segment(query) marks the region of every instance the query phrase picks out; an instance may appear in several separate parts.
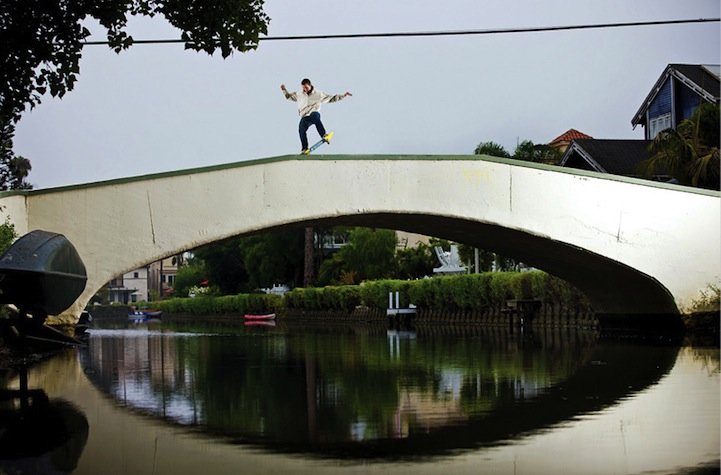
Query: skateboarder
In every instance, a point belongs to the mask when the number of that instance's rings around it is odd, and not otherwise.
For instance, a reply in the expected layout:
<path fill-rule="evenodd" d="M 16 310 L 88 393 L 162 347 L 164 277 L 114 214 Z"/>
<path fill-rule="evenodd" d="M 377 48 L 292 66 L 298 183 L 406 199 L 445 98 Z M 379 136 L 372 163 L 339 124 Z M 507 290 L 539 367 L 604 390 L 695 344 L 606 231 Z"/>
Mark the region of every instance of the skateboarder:
<path fill-rule="evenodd" d="M 299 114 L 301 117 L 299 125 L 299 132 L 302 148 L 301 154 L 308 154 L 308 147 L 307 130 L 311 125 L 315 125 L 318 132 L 324 141 L 329 142 L 329 134 L 327 134 L 321 121 L 320 112 L 321 103 L 330 103 L 339 101 L 348 96 L 352 96 L 351 92 L 345 92 L 344 94 L 328 95 L 314 88 L 310 80 L 306 78 L 301 81 L 302 90 L 295 92 L 288 92 L 284 84 L 280 86 L 282 91 L 287 99 L 292 101 L 297 102 Z"/>

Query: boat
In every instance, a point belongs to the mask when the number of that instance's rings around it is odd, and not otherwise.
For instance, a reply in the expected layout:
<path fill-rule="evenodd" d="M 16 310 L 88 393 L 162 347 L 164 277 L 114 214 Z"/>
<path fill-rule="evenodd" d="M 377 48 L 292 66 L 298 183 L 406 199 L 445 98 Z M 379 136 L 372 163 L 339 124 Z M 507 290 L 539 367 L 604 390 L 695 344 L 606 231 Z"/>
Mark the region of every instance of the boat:
<path fill-rule="evenodd" d="M 0 258 L 0 304 L 14 304 L 22 314 L 29 314 L 42 323 L 48 315 L 59 315 L 73 304 L 85 289 L 87 278 L 86 269 L 76 249 L 68 239 L 61 234 L 40 230 L 34 230 L 20 237 Z"/>
<path fill-rule="evenodd" d="M 248 320 L 244 321 L 244 326 L 251 327 L 261 326 L 268 327 L 273 327 L 277 326 L 275 320 Z"/>
<path fill-rule="evenodd" d="M 158 310 L 152 310 L 147 309 L 141 310 L 131 311 L 128 315 L 129 320 L 134 321 L 144 321 L 154 319 L 160 319 L 161 315 L 162 315 L 162 311 Z"/>
<path fill-rule="evenodd" d="M 275 313 L 269 313 L 267 314 L 246 314 L 244 315 L 244 319 L 250 321 L 264 321 L 273 320 L 277 317 Z"/>

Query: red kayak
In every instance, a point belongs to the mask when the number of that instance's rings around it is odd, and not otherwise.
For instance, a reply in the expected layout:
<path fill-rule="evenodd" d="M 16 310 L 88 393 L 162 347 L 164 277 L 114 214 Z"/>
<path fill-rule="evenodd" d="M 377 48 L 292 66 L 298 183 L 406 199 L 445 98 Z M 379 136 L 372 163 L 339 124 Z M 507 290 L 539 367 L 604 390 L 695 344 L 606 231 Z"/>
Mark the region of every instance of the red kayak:
<path fill-rule="evenodd" d="M 243 325 L 249 327 L 253 326 L 254 327 L 258 326 L 269 327 L 273 327 L 277 326 L 275 320 L 246 320 Z"/>
<path fill-rule="evenodd" d="M 274 320 L 277 314 L 273 313 L 268 313 L 270 314 L 245 314 L 244 317 L 246 320 L 255 321 L 263 321 Z"/>

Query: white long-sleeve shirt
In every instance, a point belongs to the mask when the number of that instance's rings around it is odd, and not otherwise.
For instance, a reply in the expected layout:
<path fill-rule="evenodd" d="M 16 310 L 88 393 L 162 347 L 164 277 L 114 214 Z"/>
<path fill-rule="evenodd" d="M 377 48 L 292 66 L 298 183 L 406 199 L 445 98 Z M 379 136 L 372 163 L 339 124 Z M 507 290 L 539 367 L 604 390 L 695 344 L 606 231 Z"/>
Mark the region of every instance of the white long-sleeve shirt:
<path fill-rule="evenodd" d="M 315 88 L 308 94 L 302 90 L 294 92 L 283 91 L 286 99 L 297 102 L 299 115 L 305 117 L 320 110 L 322 103 L 330 103 L 342 100 L 345 96 L 344 94 L 330 95 L 324 93 Z"/>

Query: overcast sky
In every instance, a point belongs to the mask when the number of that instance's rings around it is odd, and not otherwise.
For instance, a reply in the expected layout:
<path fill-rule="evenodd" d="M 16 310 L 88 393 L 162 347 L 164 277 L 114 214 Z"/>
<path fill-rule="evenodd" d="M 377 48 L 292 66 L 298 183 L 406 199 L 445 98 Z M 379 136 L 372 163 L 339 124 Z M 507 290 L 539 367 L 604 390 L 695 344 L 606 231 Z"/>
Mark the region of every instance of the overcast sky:
<path fill-rule="evenodd" d="M 327 129 L 335 132 L 335 141 L 322 153 L 351 154 L 471 154 L 479 142 L 493 140 L 512 152 L 519 139 L 545 144 L 571 127 L 597 138 L 643 138 L 642 128 L 632 129 L 630 120 L 668 63 L 720 64 L 719 23 L 552 32 L 448 37 L 358 39 L 261 42 L 257 51 L 228 57 L 185 51 L 182 45 L 137 45 L 117 55 L 103 45 L 84 48 L 79 79 L 74 90 L 62 99 L 45 97 L 40 107 L 25 113 L 16 130 L 15 153 L 30 158 L 33 168 L 28 181 L 43 188 L 299 153 L 296 104 L 286 101 L 278 88 L 282 82 L 295 91 L 304 76 L 312 79 L 317 88 L 328 93 L 352 92 L 354 97 L 323 106 L 322 117 Z M 284 1 L 266 0 L 265 10 L 271 18 L 268 36 L 505 28 L 720 17 L 719 0 L 576 0 L 447 0 Z M 131 20 L 130 32 L 137 39 L 178 38 L 180 34 L 160 18 Z M 310 130 L 311 144 L 317 140 L 315 129 Z M 101 34 L 101 29 L 89 22 L 90 29 Z"/>

